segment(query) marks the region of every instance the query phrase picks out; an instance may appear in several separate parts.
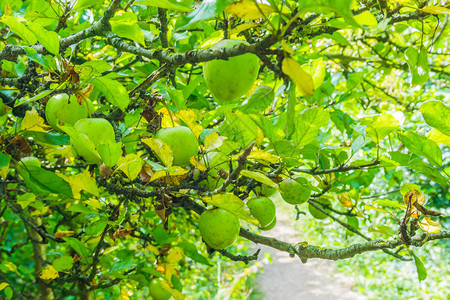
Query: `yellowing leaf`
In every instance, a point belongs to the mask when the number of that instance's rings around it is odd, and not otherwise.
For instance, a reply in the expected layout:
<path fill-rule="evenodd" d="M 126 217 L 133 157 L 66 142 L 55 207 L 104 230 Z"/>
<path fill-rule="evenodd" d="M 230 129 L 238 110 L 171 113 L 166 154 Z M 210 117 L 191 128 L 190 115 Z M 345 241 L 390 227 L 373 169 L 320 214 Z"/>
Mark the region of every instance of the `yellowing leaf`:
<path fill-rule="evenodd" d="M 177 263 L 182 259 L 184 258 L 184 252 L 182 248 L 176 247 L 174 248 L 172 248 L 167 256 L 167 262 L 172 264 L 176 264 Z"/>
<path fill-rule="evenodd" d="M 7 287 L 8 285 L 9 287 L 9 284 L 5 282 L 1 282 L 3 283 L 0 283 L 0 291 Z"/>
<path fill-rule="evenodd" d="M 141 170 L 145 162 L 144 161 L 139 155 L 135 154 L 129 154 L 124 157 L 120 157 L 118 161 L 117 162 L 118 169 L 124 172 L 124 173 L 130 180 L 134 180 L 137 177 Z"/>
<path fill-rule="evenodd" d="M 422 206 L 425 202 L 424 194 L 415 190 L 409 190 L 403 197 L 405 204 L 406 208 L 409 208 L 411 212 L 411 217 L 418 219 L 419 213 L 417 209 L 413 204 L 417 201 Z"/>
<path fill-rule="evenodd" d="M 41 279 L 46 280 L 52 280 L 58 277 L 59 275 L 57 270 L 51 265 L 47 265 L 41 272 L 39 276 Z"/>
<path fill-rule="evenodd" d="M 172 151 L 168 145 L 162 141 L 158 139 L 150 138 L 146 138 L 148 139 L 142 139 L 141 141 L 148 146 L 149 146 L 152 151 L 156 154 L 159 159 L 166 167 L 170 167 L 172 165 L 173 159 Z"/>
<path fill-rule="evenodd" d="M 17 203 L 24 209 L 31 203 L 36 201 L 36 197 L 34 194 L 30 193 L 24 193 L 26 194 L 19 195 L 17 198 Z"/>
<path fill-rule="evenodd" d="M 194 157 L 191 157 L 190 159 L 190 163 L 196 168 L 203 172 L 207 171 L 207 168 L 203 163 L 196 161 Z"/>
<path fill-rule="evenodd" d="M 237 34 L 243 31 L 252 28 L 257 27 L 260 25 L 256 23 L 245 23 L 237 26 L 231 30 L 229 32 L 230 36 L 236 34 Z"/>
<path fill-rule="evenodd" d="M 219 136 L 217 132 L 214 132 L 206 136 L 204 143 L 206 151 L 210 151 L 219 148 L 227 138 L 222 136 Z"/>
<path fill-rule="evenodd" d="M 302 69 L 302 67 L 294 60 L 290 58 L 285 58 L 282 63 L 282 71 L 294 82 L 297 87 L 305 96 L 310 97 L 314 94 L 314 86 L 312 77 Z"/>
<path fill-rule="evenodd" d="M 75 232 L 73 231 L 59 231 L 59 232 L 54 233 L 55 237 L 60 238 L 73 236 Z"/>
<path fill-rule="evenodd" d="M 240 174 L 246 177 L 251 178 L 268 186 L 273 188 L 277 186 L 277 184 L 273 182 L 273 181 L 263 174 L 262 173 L 246 170 L 242 170 Z"/>
<path fill-rule="evenodd" d="M 181 167 L 173 167 L 175 168 L 170 168 L 167 170 L 159 171 L 155 171 L 152 175 L 150 179 L 150 182 L 157 180 L 160 180 L 164 182 L 170 181 L 170 183 L 175 184 L 180 184 L 182 180 L 186 177 L 189 171 Z"/>
<path fill-rule="evenodd" d="M 434 128 L 428 132 L 427 137 L 428 138 L 438 144 L 444 144 L 448 146 L 450 146 L 450 136 L 444 134 L 438 130 Z"/>
<path fill-rule="evenodd" d="M 231 213 L 232 213 L 241 219 L 250 223 L 256 226 L 259 226 L 259 221 L 253 217 L 247 207 L 242 200 L 233 194 L 218 194 L 211 196 L 201 198 L 204 202 L 209 203 L 215 206 L 226 210 Z"/>
<path fill-rule="evenodd" d="M 179 119 L 183 121 L 191 130 L 194 134 L 197 139 L 202 132 L 203 131 L 203 127 L 197 123 L 197 117 L 194 110 L 183 110 L 176 112 L 175 116 Z"/>
<path fill-rule="evenodd" d="M 364 11 L 364 12 L 358 15 L 355 15 L 354 18 L 359 25 L 363 26 L 363 25 L 367 26 L 371 26 L 374 27 L 378 26 L 378 22 L 374 15 L 368 11 Z"/>
<path fill-rule="evenodd" d="M 350 195 L 346 192 L 338 194 L 338 199 L 341 204 L 346 207 L 350 207 L 349 208 L 353 206 Z"/>
<path fill-rule="evenodd" d="M 23 120 L 22 119 L 21 127 L 21 131 L 46 131 L 50 129 L 50 126 L 44 124 L 44 119 L 41 117 L 39 115 L 35 108 L 33 107 L 31 111 L 27 111 Z"/>
<path fill-rule="evenodd" d="M 420 9 L 424 12 L 432 14 L 450 14 L 450 9 L 444 7 L 432 6 L 427 6 L 427 7 Z"/>
<path fill-rule="evenodd" d="M 248 159 L 259 160 L 264 161 L 270 163 L 276 163 L 279 161 L 279 157 L 276 156 L 263 150 L 254 148 L 248 157 Z"/>
<path fill-rule="evenodd" d="M 59 175 L 70 184 L 74 198 L 79 200 L 81 196 L 80 191 L 83 190 L 95 196 L 99 196 L 98 188 L 94 177 L 92 177 L 87 167 L 83 173 L 76 174 L 71 176 L 66 176 L 62 174 L 57 174 Z"/>
<path fill-rule="evenodd" d="M 370 205 L 365 205 L 364 208 L 364 210 L 374 210 L 387 213 L 391 213 L 387 210 L 383 209 Z"/>
<path fill-rule="evenodd" d="M 439 222 L 440 221 L 434 221 L 432 220 L 428 217 L 424 217 L 424 218 L 420 223 L 419 221 L 419 226 L 425 231 L 428 233 L 433 234 L 437 234 L 442 228 L 442 227 Z"/>
<path fill-rule="evenodd" d="M 98 200 L 94 198 L 91 198 L 88 200 L 84 202 L 91 208 L 95 208 L 93 209 L 99 210 L 103 207 L 102 206 L 99 200 Z"/>
<path fill-rule="evenodd" d="M 284 40 L 282 40 L 280 44 L 281 44 L 282 49 L 286 52 L 290 54 L 294 54 L 295 52 L 289 44 Z"/>
<path fill-rule="evenodd" d="M 179 126 L 181 125 L 180 121 L 176 118 L 174 113 L 170 111 L 170 112 L 166 109 L 168 108 L 163 107 L 157 111 L 159 113 L 158 114 L 162 115 L 161 123 L 161 127 L 163 128 L 170 127 Z"/>
<path fill-rule="evenodd" d="M 242 0 L 237 2 L 232 3 L 227 6 L 224 11 L 235 15 L 240 18 L 250 20 L 261 18 L 266 16 L 275 11 L 275 9 L 270 6 L 266 4 L 258 3 L 254 0 Z"/>
<path fill-rule="evenodd" d="M 156 255 L 159 255 L 160 253 L 159 251 L 155 246 L 148 244 L 146 247 L 147 250 L 152 253 Z"/>
<path fill-rule="evenodd" d="M 0 169 L 0 175 L 3 179 L 7 179 L 6 178 L 8 174 L 9 166 L 9 161 L 8 164 L 5 166 L 1 168 Z"/>

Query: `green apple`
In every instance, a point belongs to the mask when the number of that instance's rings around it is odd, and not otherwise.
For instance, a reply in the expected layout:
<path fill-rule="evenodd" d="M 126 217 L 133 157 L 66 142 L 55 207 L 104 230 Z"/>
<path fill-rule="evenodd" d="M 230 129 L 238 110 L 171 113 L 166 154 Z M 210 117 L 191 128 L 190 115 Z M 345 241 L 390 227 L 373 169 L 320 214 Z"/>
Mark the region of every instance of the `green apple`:
<path fill-rule="evenodd" d="M 273 229 L 276 225 L 277 221 L 276 216 L 273 221 L 268 225 L 264 228 L 261 229 L 267 231 Z"/>
<path fill-rule="evenodd" d="M 207 210 L 202 213 L 199 220 L 199 230 L 204 240 L 211 248 L 221 250 L 233 245 L 239 236 L 240 228 L 240 223 L 238 218 L 233 214 L 221 208 L 217 208 L 215 209 Z"/>
<path fill-rule="evenodd" d="M 307 201 L 312 191 L 307 187 L 301 184 L 295 180 L 290 178 L 285 178 L 280 184 L 281 195 L 284 201 L 290 204 L 294 205 L 301 204 Z"/>
<path fill-rule="evenodd" d="M 163 288 L 161 284 L 162 280 L 162 279 L 157 278 L 159 279 L 153 279 L 150 284 L 149 286 L 149 290 L 151 297 L 155 300 L 167 300 L 171 298 L 172 296 L 172 294 L 170 292 Z"/>
<path fill-rule="evenodd" d="M 257 198 L 251 199 L 247 202 L 247 206 L 248 206 L 252 215 L 259 221 L 261 229 L 265 230 L 270 224 L 274 221 L 276 213 L 276 209 L 275 205 L 272 200 L 266 197 Z"/>
<path fill-rule="evenodd" d="M 232 101 L 241 97 L 251 89 L 258 75 L 259 67 L 259 59 L 255 54 L 247 53 L 242 55 L 231 57 L 227 60 L 216 59 L 204 63 L 203 70 L 205 81 L 213 96 L 220 101 Z M 221 41 L 210 48 L 212 50 L 216 50 L 239 44 L 249 45 L 247 42 L 240 40 L 227 39 Z"/>
<path fill-rule="evenodd" d="M 113 127 L 106 119 L 98 118 L 84 118 L 77 121 L 74 125 L 75 132 L 70 135 L 69 128 L 64 128 L 71 138 L 71 145 L 76 154 L 83 157 L 88 163 L 93 164 L 100 163 L 102 160 L 97 150 L 100 144 L 115 143 L 115 135 Z"/>
<path fill-rule="evenodd" d="M 173 159 L 173 165 L 179 166 L 183 166 L 188 165 L 191 157 L 196 156 L 198 152 L 199 146 L 197 139 L 190 129 L 184 126 L 176 126 L 178 127 L 162 128 L 153 136 L 157 139 L 161 140 L 169 146 L 172 151 Z"/>
<path fill-rule="evenodd" d="M 308 207 L 308 209 L 310 213 L 314 218 L 319 219 L 323 219 L 327 218 L 327 215 L 317 209 L 309 204 Z M 322 198 L 318 198 L 317 201 L 325 205 L 330 205 L 331 207 L 331 201 L 328 199 Z M 319 204 L 316 204 L 320 207 L 323 207 Z"/>
<path fill-rule="evenodd" d="M 93 106 L 92 102 L 88 99 L 81 104 L 79 104 L 76 96 L 74 95 L 69 96 L 68 94 L 59 94 L 50 98 L 46 105 L 45 110 L 45 115 L 48 122 L 54 129 L 61 130 L 57 127 L 60 125 L 74 125 L 79 119 L 86 118 L 92 114 L 93 110 Z"/>

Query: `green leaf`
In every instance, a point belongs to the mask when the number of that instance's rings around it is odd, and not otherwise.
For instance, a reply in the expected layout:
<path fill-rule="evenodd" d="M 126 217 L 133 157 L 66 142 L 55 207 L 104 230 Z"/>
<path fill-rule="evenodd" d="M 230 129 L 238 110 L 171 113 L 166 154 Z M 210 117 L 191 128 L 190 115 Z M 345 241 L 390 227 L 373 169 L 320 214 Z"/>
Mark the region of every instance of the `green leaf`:
<path fill-rule="evenodd" d="M 219 130 L 219 135 L 227 137 L 231 140 L 241 143 L 241 146 L 246 147 L 255 140 L 258 134 L 258 128 L 249 116 L 239 112 L 231 113 L 233 112 L 225 112 L 225 121 L 220 125 Z"/>
<path fill-rule="evenodd" d="M 397 201 L 387 200 L 378 200 L 373 203 L 379 206 L 386 207 L 394 207 L 402 209 L 406 208 L 404 207 L 406 206 L 402 203 L 396 202 Z"/>
<path fill-rule="evenodd" d="M 444 177 L 437 169 L 422 161 L 423 160 L 418 158 L 409 162 L 407 166 L 421 173 L 430 179 L 444 186 L 450 186 L 450 182 L 448 178 Z"/>
<path fill-rule="evenodd" d="M 352 156 L 353 155 L 361 149 L 368 143 L 372 140 L 371 139 L 362 135 L 359 135 L 352 143 L 351 148 L 352 152 Z"/>
<path fill-rule="evenodd" d="M 144 5 L 153 7 L 157 7 L 166 9 L 171 10 L 186 12 L 191 12 L 192 10 L 193 9 L 180 3 L 174 0 L 139 0 L 135 2 L 134 1 L 133 5 Z"/>
<path fill-rule="evenodd" d="M 296 128 L 293 137 L 294 142 L 297 147 L 301 147 L 313 142 L 319 133 L 319 129 L 327 124 L 330 118 L 329 113 L 322 108 L 307 108 L 300 113 L 296 118 L 295 122 Z"/>
<path fill-rule="evenodd" d="M 110 167 L 110 168 L 114 166 L 123 153 L 122 148 L 122 143 L 117 143 L 113 142 L 111 143 L 102 143 L 98 145 L 97 150 L 99 154 L 106 166 Z"/>
<path fill-rule="evenodd" d="M 399 133 L 399 138 L 402 143 L 413 153 L 417 155 L 425 157 L 432 164 L 441 168 L 442 164 L 442 151 L 436 143 L 429 139 L 425 136 L 411 131 L 408 131 L 404 133 Z"/>
<path fill-rule="evenodd" d="M 265 184 L 270 187 L 275 187 L 278 185 L 275 183 L 269 178 L 263 174 L 258 172 L 246 170 L 242 170 L 240 174 L 243 176 L 254 179 L 255 180 L 264 184 Z"/>
<path fill-rule="evenodd" d="M 81 11 L 81 10 L 97 4 L 99 3 L 103 3 L 103 0 L 77 0 L 76 4 L 74 8 L 74 10 L 78 10 Z"/>
<path fill-rule="evenodd" d="M 353 26 L 360 27 L 360 25 L 354 20 L 353 15 L 351 10 L 352 0 L 304 0 L 298 2 L 300 9 L 304 11 L 308 11 L 318 9 L 320 9 L 320 13 L 324 10 L 332 11 L 342 16 L 347 23 Z"/>
<path fill-rule="evenodd" d="M 11 157 L 10 156 L 5 154 L 1 152 L 0 153 L 0 169 L 6 166 L 8 166 L 11 159 Z"/>
<path fill-rule="evenodd" d="M 73 204 L 75 205 L 71 205 L 68 209 L 67 207 L 67 211 L 73 212 L 77 212 L 82 214 L 91 215 L 98 215 L 98 212 L 95 210 L 91 209 L 91 208 L 86 206 L 83 204 Z"/>
<path fill-rule="evenodd" d="M 366 127 L 365 131 L 368 137 L 378 144 L 379 142 L 391 133 L 391 132 L 399 127 L 399 122 L 392 116 L 388 114 L 383 114 L 379 116 L 378 115 L 377 119 Z"/>
<path fill-rule="evenodd" d="M 205 265 L 211 266 L 211 265 L 208 259 L 199 253 L 197 248 L 194 244 L 185 242 L 176 245 L 176 247 L 180 247 L 180 248 L 184 249 L 184 253 L 190 258 L 195 261 Z"/>
<path fill-rule="evenodd" d="M 135 41 L 144 46 L 145 46 L 145 40 L 143 32 L 140 28 L 138 24 L 138 20 L 136 14 L 132 12 L 126 12 L 120 11 L 110 20 L 112 31 L 120 37 L 126 38 Z"/>
<path fill-rule="evenodd" d="M 24 173 L 28 174 L 28 176 L 24 176 L 25 183 L 33 192 L 37 191 L 39 193 L 36 195 L 47 195 L 51 193 L 63 195 L 70 197 L 73 197 L 72 190 L 70 184 L 62 178 L 53 172 L 45 170 L 39 167 L 29 166 L 31 167 L 23 168 Z"/>
<path fill-rule="evenodd" d="M 450 136 L 450 107 L 440 101 L 431 100 L 426 102 L 421 105 L 420 110 L 426 123 L 431 126 L 437 129 L 445 135 Z"/>
<path fill-rule="evenodd" d="M 419 85 L 428 81 L 429 77 L 429 71 L 427 55 L 426 51 L 422 48 L 420 52 L 414 48 L 408 48 L 405 52 L 405 57 L 407 62 L 409 66 L 410 72 L 412 75 L 412 85 Z"/>
<path fill-rule="evenodd" d="M 6 24 L 10 29 L 10 30 L 16 34 L 28 44 L 30 45 L 34 45 L 37 41 L 37 39 L 35 35 L 29 30 L 27 28 L 24 24 L 20 23 L 16 17 L 8 16 L 3 16 L 0 20 L 0 22 L 2 22 Z"/>
<path fill-rule="evenodd" d="M 98 153 L 92 141 L 88 137 L 84 135 L 79 133 L 76 129 L 71 126 L 59 126 L 59 128 L 69 135 L 71 145 L 73 145 L 72 150 L 74 153 L 74 148 L 83 149 L 83 157 L 87 163 L 94 164 L 101 162 L 101 158 Z"/>
<path fill-rule="evenodd" d="M 5 288 L 4 292 L 6 296 L 6 297 L 8 300 L 12 299 L 13 295 L 13 290 L 12 292 L 11 286 L 10 288 L 9 286 Z"/>
<path fill-rule="evenodd" d="M 199 21 L 208 20 L 216 17 L 220 15 L 223 11 L 231 2 L 231 0 L 211 0 L 207 1 L 202 1 L 200 5 L 192 12 L 185 18 L 183 26 L 182 26 L 177 29 L 183 29 L 188 26 L 194 23 Z"/>
<path fill-rule="evenodd" d="M 105 219 L 101 219 L 97 221 L 91 223 L 86 227 L 85 232 L 88 235 L 97 235 L 101 233 L 105 228 L 108 223 L 109 222 Z"/>
<path fill-rule="evenodd" d="M 50 145 L 68 145 L 70 141 L 70 138 L 66 135 L 59 133 L 53 132 L 31 131 L 27 131 L 20 134 L 24 137 L 27 138 L 31 137 L 37 142 Z"/>
<path fill-rule="evenodd" d="M 418 256 L 417 256 L 412 252 L 410 250 L 411 255 L 413 256 L 414 260 L 418 275 L 418 279 L 421 281 L 425 280 L 427 277 L 427 271 L 423 263 Z"/>
<path fill-rule="evenodd" d="M 248 99 L 244 102 L 242 107 L 239 108 L 240 111 L 247 114 L 264 112 L 267 107 L 274 101 L 275 96 L 272 88 L 265 86 L 260 86 L 254 90 Z"/>
<path fill-rule="evenodd" d="M 286 115 L 287 121 L 284 128 L 284 132 L 287 138 L 289 139 L 295 131 L 295 108 L 296 102 L 295 89 L 295 85 L 292 81 L 289 86 L 288 95 L 288 99 Z"/>
<path fill-rule="evenodd" d="M 217 207 L 224 209 L 233 214 L 237 216 L 237 217 L 254 225 L 257 226 L 259 225 L 259 221 L 252 216 L 249 210 L 242 200 L 233 194 L 218 194 L 208 197 L 203 197 L 202 200 L 207 203 L 209 203 Z"/>
<path fill-rule="evenodd" d="M 30 23 L 29 22 L 28 27 L 30 30 L 36 37 L 39 42 L 40 43 L 51 53 L 55 55 L 59 55 L 59 37 L 57 33 L 53 31 L 49 31 L 45 30 L 43 26 L 41 24 L 37 23 Z"/>
<path fill-rule="evenodd" d="M 68 237 L 70 238 L 63 238 L 81 257 L 83 259 L 87 262 L 89 263 L 93 260 L 92 259 L 89 254 L 88 250 L 84 244 L 77 239 L 76 238 L 72 238 Z"/>
<path fill-rule="evenodd" d="M 128 105 L 130 101 L 127 90 L 120 82 L 108 78 L 102 77 L 97 77 L 91 81 L 95 88 L 99 90 L 106 98 L 109 102 L 124 111 Z"/>
<path fill-rule="evenodd" d="M 65 255 L 59 258 L 55 259 L 52 264 L 55 269 L 56 270 L 60 272 L 60 271 L 69 270 L 73 267 L 73 259 L 71 256 Z"/>
<path fill-rule="evenodd" d="M 76 72 L 77 71 L 81 71 L 80 75 L 79 73 L 80 79 L 86 80 L 91 78 L 95 76 L 100 76 L 105 72 L 111 69 L 112 67 L 110 64 L 105 61 L 99 60 L 95 60 L 97 61 L 89 61 L 75 67 Z"/>

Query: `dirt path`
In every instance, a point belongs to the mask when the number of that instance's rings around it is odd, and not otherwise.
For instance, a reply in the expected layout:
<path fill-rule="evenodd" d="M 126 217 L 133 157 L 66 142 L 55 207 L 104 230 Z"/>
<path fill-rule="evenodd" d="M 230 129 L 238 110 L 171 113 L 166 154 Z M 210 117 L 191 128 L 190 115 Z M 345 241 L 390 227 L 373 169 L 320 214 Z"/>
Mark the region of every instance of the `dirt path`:
<path fill-rule="evenodd" d="M 325 300 L 327 299 L 362 300 L 367 298 L 351 290 L 352 283 L 351 279 L 345 277 L 339 273 L 333 273 L 335 262 L 317 259 L 310 259 L 305 265 L 297 258 L 291 258 L 288 254 L 266 246 L 261 246 L 262 253 L 269 252 L 273 260 L 273 264 L 265 264 L 264 271 L 258 278 L 258 283 L 257 290 L 265 295 L 262 299 L 269 300 Z M 291 226 L 288 217 L 281 215 L 277 215 L 278 222 L 274 229 L 263 233 L 265 236 L 269 236 L 289 242 L 296 242 L 300 241 L 298 232 Z"/>

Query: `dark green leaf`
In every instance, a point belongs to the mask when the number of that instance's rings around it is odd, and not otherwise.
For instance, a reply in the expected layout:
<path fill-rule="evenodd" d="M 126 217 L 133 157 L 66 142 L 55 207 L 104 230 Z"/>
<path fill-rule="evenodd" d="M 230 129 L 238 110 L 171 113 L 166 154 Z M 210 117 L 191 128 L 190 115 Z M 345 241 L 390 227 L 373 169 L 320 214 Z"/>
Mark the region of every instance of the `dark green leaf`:
<path fill-rule="evenodd" d="M 5 154 L 1 152 L 0 153 L 0 169 L 8 165 L 11 159 L 11 157 L 10 156 Z"/>
<path fill-rule="evenodd" d="M 88 263 L 93 260 L 92 259 L 89 254 L 88 250 L 84 244 L 77 239 L 75 238 L 63 238 L 81 257 L 83 259 Z"/>
<path fill-rule="evenodd" d="M 42 143 L 52 145 L 68 145 L 70 141 L 70 140 L 69 136 L 59 133 L 53 132 L 31 131 L 27 131 L 22 133 L 22 136 L 27 137 L 25 138 L 31 137 L 36 141 Z"/>

